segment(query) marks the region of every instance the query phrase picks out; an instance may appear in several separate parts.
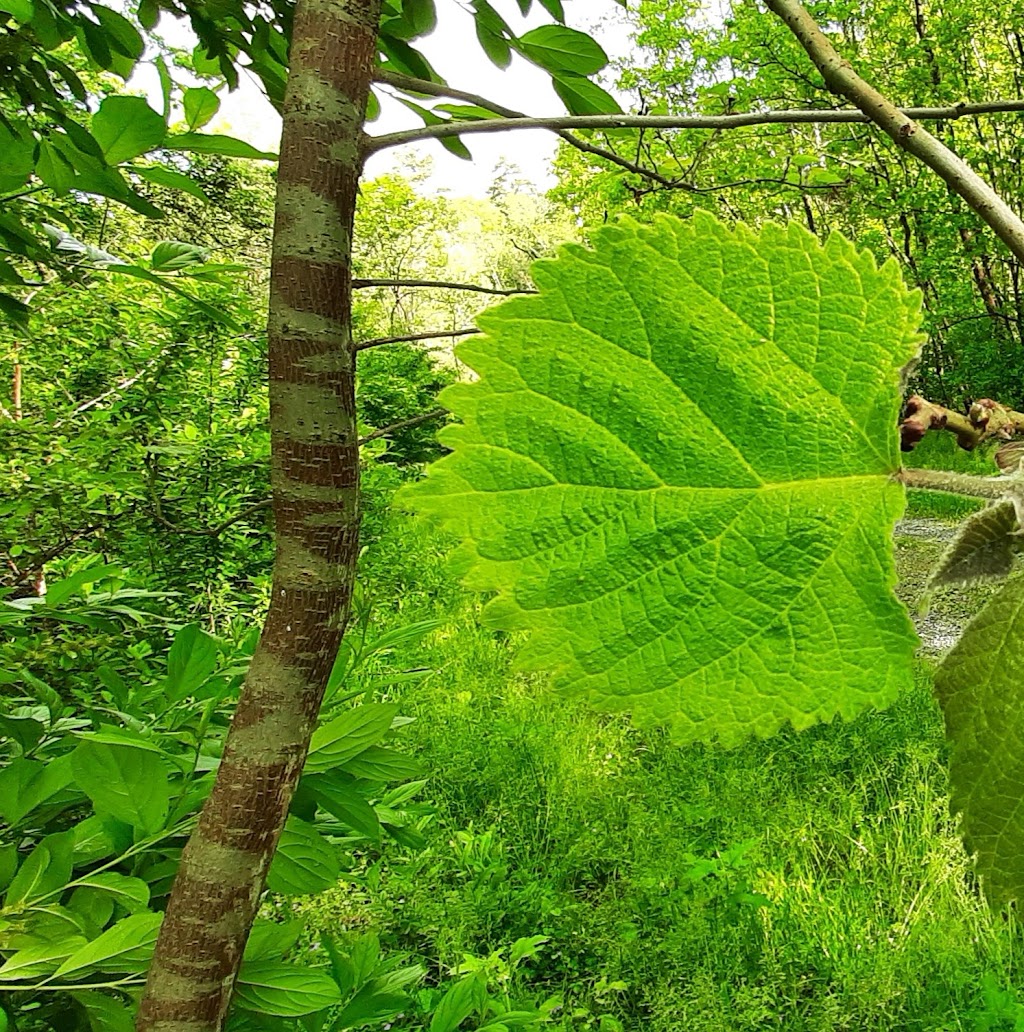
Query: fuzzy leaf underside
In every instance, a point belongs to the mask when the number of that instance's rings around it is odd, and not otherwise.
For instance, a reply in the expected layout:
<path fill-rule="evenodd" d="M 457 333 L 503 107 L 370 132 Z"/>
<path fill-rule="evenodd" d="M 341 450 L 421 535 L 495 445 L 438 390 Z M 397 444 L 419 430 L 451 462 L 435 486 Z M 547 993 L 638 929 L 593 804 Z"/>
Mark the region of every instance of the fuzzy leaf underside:
<path fill-rule="evenodd" d="M 950 762 L 951 806 L 961 817 L 961 830 L 968 852 L 976 854 L 976 864 L 989 902 L 997 906 L 1014 899 L 1024 900 L 1024 677 L 1024 578 L 1016 577 L 1007 582 L 974 619 L 938 669 L 935 682 L 951 746 Z"/>
<path fill-rule="evenodd" d="M 1002 501 L 972 514 L 964 523 L 929 579 L 928 588 L 958 585 L 969 585 L 988 580 L 1005 578 L 1010 573 L 1021 542 L 1017 529 L 1016 507 L 1012 501 Z"/>
<path fill-rule="evenodd" d="M 601 710 L 630 711 L 639 725 L 667 724 L 677 740 L 719 740 L 727 744 L 775 732 L 787 721 L 798 727 L 888 704 L 909 681 L 916 636 L 893 593 L 892 526 L 904 508 L 904 491 L 889 478 L 899 465 L 895 428 L 899 404 L 898 371 L 918 350 L 919 296 L 906 290 L 894 262 L 881 267 L 837 234 L 823 246 L 800 226 L 729 229 L 702 213 L 687 223 L 663 216 L 651 227 L 625 221 L 596 232 L 592 250 L 572 245 L 533 268 L 540 295 L 506 301 L 478 319 L 486 335 L 459 346 L 459 356 L 481 379 L 447 388 L 441 400 L 463 423 L 446 429 L 441 440 L 454 450 L 403 496 L 410 507 L 436 516 L 464 542 L 454 560 L 468 587 L 497 593 L 484 612 L 492 627 L 531 632 L 519 660 L 523 669 L 553 671 L 557 685 L 587 696 Z"/>

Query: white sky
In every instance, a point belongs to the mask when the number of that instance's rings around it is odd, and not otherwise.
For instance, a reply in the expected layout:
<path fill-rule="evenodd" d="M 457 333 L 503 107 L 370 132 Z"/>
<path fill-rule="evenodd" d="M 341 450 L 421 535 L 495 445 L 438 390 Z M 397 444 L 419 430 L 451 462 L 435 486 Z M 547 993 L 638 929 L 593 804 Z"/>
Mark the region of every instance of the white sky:
<path fill-rule="evenodd" d="M 563 113 L 565 108 L 552 90 L 549 76 L 517 55 L 504 72 L 489 62 L 476 39 L 473 16 L 456 0 L 438 0 L 438 27 L 432 35 L 414 42 L 449 85 L 487 97 L 497 103 L 538 116 Z M 411 155 L 431 158 L 432 172 L 425 185 L 427 190 L 460 195 L 484 196 L 499 162 L 515 164 L 524 178 L 543 190 L 554 184 L 549 165 L 555 151 L 555 135 L 541 130 L 465 137 L 474 159 L 471 163 L 449 154 L 436 140 L 372 156 L 365 174 L 372 177 L 404 164 Z M 280 119 L 262 94 L 254 77 L 243 75 L 240 87 L 232 93 L 223 92 L 221 111 L 206 130 L 229 132 L 264 150 L 278 150 Z M 623 56 L 630 46 L 627 23 L 622 8 L 612 0 L 565 0 L 567 23 L 594 35 L 612 59 Z M 415 115 L 394 101 L 383 100 L 381 117 L 368 128 L 374 134 L 398 131 L 421 124 Z M 523 19 L 514 0 L 490 0 L 517 34 L 552 20 L 536 2 L 530 17 Z M 141 68 L 133 83 L 149 92 L 152 106 L 161 107 L 154 68 Z M 192 42 L 164 15 L 158 29 L 172 44 L 191 47 Z"/>

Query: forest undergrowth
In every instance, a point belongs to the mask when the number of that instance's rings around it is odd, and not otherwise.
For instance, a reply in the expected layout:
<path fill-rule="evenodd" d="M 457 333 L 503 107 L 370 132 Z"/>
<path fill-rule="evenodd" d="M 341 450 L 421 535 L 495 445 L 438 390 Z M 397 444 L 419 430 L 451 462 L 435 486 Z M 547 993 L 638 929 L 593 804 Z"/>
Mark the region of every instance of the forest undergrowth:
<path fill-rule="evenodd" d="M 522 999 L 564 998 L 558 1019 L 567 1028 L 670 1030 L 967 1030 L 1024 1028 L 1024 1000 L 1011 988 L 1024 982 L 1024 951 L 1015 921 L 986 909 L 949 813 L 943 731 L 930 683 L 932 659 L 922 652 L 915 688 L 888 711 L 726 750 L 675 747 L 659 732 L 641 731 L 551 694 L 540 680 L 513 672 L 514 639 L 479 625 L 479 599 L 457 587 L 445 569 L 446 542 L 427 525 L 395 512 L 378 526 L 363 555 L 375 635 L 425 620 L 438 623 L 421 641 L 378 658 L 389 667 L 429 670 L 394 693 L 405 714 L 415 718 L 406 738 L 429 772 L 423 849 L 387 851 L 351 881 L 301 907 L 310 926 L 357 929 L 376 925 L 384 945 L 420 956 L 433 970 L 454 971 L 467 963 L 487 963 Z M 927 570 L 944 548 L 942 512 L 918 495 L 907 515 L 918 527 L 898 537 L 902 596 L 917 610 Z M 928 614 L 956 628 L 982 603 L 983 591 L 937 596 Z M 514 971 L 502 963 L 503 949 L 526 935 L 547 937 L 536 957 Z"/>

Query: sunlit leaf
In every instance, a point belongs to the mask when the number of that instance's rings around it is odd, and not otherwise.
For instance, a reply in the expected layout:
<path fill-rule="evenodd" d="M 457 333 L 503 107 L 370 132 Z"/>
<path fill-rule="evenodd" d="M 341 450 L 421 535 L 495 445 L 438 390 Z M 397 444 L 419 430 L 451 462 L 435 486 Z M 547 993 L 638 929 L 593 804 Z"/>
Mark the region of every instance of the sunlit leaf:
<path fill-rule="evenodd" d="M 478 318 L 487 335 L 460 345 L 459 356 L 481 379 L 447 388 L 440 400 L 463 421 L 442 431 L 442 442 L 455 450 L 402 496 L 407 503 L 438 518 L 464 542 L 455 562 L 470 588 L 497 593 L 483 613 L 490 626 L 531 632 L 519 666 L 553 672 L 558 686 L 586 695 L 602 710 L 631 711 L 639 724 L 667 723 L 676 739 L 738 742 L 750 734 L 769 735 L 788 721 L 798 728 L 891 703 L 911 682 L 915 634 L 893 593 L 892 526 L 904 507 L 903 489 L 891 479 L 900 462 L 895 429 L 900 400 L 899 371 L 919 347 L 920 296 L 905 289 L 895 262 L 882 267 L 837 234 L 823 246 L 800 226 L 730 229 L 699 213 L 686 223 L 664 217 L 649 227 L 626 222 L 597 231 L 593 251 L 573 246 L 533 268 L 541 295 L 507 301 Z"/>

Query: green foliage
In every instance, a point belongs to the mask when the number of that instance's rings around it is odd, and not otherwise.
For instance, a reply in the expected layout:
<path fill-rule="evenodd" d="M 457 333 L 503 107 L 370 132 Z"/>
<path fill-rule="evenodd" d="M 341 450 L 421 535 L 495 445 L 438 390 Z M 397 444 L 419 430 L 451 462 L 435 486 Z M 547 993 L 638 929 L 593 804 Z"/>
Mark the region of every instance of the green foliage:
<path fill-rule="evenodd" d="M 489 338 L 461 345 L 459 354 L 482 378 L 447 390 L 442 399 L 465 423 L 442 437 L 456 451 L 404 496 L 417 509 L 437 515 L 465 541 L 459 563 L 471 587 L 499 592 L 484 612 L 492 626 L 531 632 L 522 667 L 555 672 L 557 683 L 585 693 L 603 709 L 629 709 L 640 723 L 665 722 L 679 739 L 738 741 L 751 733 L 772 734 L 787 720 L 799 727 L 888 703 L 909 683 L 913 636 L 892 591 L 890 530 L 901 509 L 901 490 L 888 479 L 895 468 L 896 372 L 917 350 L 917 297 L 907 293 L 893 264 L 882 269 L 836 235 L 823 247 L 799 228 L 732 232 L 706 218 L 686 224 L 664 219 L 651 228 L 627 224 L 596 233 L 593 252 L 568 248 L 557 261 L 535 267 L 541 297 L 510 301 L 480 318 Z"/>
<path fill-rule="evenodd" d="M 412 951 L 432 972 L 456 969 L 468 954 L 479 960 L 522 937 L 545 934 L 551 942 L 509 982 L 513 999 L 537 1007 L 557 993 L 564 1001 L 552 1024 L 566 1030 L 761 1032 L 766 1026 L 812 1031 L 974 1028 L 975 1014 L 999 1014 L 998 998 L 1016 999 L 1024 968 L 1017 920 L 987 911 L 948 809 L 946 747 L 927 662 L 917 667 L 914 686 L 888 710 L 729 750 L 677 747 L 658 731 L 635 730 L 624 719 L 595 716 L 586 705 L 552 697 L 540 679 L 515 675 L 509 668 L 522 639 L 480 626 L 478 598 L 457 589 L 444 564 L 447 541 L 422 520 L 394 515 L 364 555 L 363 580 L 379 592 L 378 618 L 390 629 L 434 618 L 442 624 L 420 644 L 396 647 L 397 664 L 424 663 L 437 672 L 404 688 L 403 711 L 416 716 L 409 738 L 431 774 L 426 791 L 437 811 L 421 851 L 401 857 L 387 854 L 338 890 L 303 902 L 303 918 L 314 928 L 376 928 L 387 953 Z M 918 557 L 900 549 L 901 575 L 913 580 Z M 948 619 L 959 596 L 938 597 L 932 609 Z M 968 600 L 954 618 L 962 624 L 975 604 Z"/>
<path fill-rule="evenodd" d="M 158 601 L 153 593 L 125 587 L 121 568 L 108 565 L 84 569 L 52 585 L 45 596 L 0 601 L 0 693 L 0 814 L 6 825 L 0 860 L 0 987 L 21 1028 L 73 1029 L 84 1015 L 95 1032 L 116 1032 L 130 1021 L 132 991 L 145 974 L 182 845 L 212 784 L 231 710 L 255 640 L 252 632 L 236 642 L 216 638 L 190 623 L 178 628 L 169 642 L 165 624 L 147 611 Z M 332 888 L 355 850 L 379 849 L 382 836 L 414 842 L 423 816 L 412 801 L 423 782 L 387 788 L 387 783 L 418 767 L 383 745 L 402 724 L 395 705 L 351 703 L 378 685 L 386 685 L 389 641 L 415 642 L 415 631 L 378 640 L 364 630 L 360 649 L 350 648 L 339 672 L 309 774 L 304 777 L 270 873 L 271 889 L 290 898 Z M 235 1003 L 239 1012 L 280 1017 L 274 1029 L 296 1028 L 288 1019 L 342 1005 L 364 986 L 339 984 L 334 973 L 285 960 L 295 943 L 266 923 L 257 925 Z M 77 658 L 86 651 L 93 653 L 91 671 Z M 57 655 L 71 660 L 62 672 Z"/>

